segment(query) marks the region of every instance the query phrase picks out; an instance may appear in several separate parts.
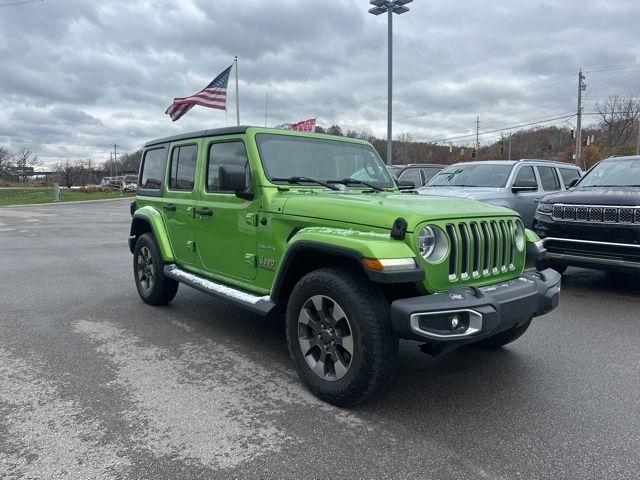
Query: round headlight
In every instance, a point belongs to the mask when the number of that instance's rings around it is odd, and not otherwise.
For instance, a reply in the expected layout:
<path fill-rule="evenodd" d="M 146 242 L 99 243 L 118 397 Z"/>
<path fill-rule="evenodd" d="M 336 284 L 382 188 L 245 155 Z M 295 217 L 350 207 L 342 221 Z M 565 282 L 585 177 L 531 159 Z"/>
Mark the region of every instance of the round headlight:
<path fill-rule="evenodd" d="M 420 230 L 417 239 L 417 246 L 420 254 L 424 260 L 434 263 L 441 261 L 445 257 L 448 250 L 448 241 L 445 233 L 438 227 L 434 225 L 427 225 Z"/>
<path fill-rule="evenodd" d="M 514 230 L 514 236 L 516 247 L 519 251 L 523 251 L 524 250 L 525 242 L 525 235 L 524 228 L 521 223 L 517 222 L 516 222 Z"/>

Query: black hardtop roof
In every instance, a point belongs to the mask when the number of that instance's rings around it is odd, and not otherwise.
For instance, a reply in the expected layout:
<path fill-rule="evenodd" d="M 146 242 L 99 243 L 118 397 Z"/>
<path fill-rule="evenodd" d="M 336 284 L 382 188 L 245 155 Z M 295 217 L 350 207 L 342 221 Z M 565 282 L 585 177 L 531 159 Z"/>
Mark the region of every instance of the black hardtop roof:
<path fill-rule="evenodd" d="M 222 135 L 245 133 L 250 126 L 235 126 L 231 127 L 228 127 L 195 131 L 157 139 L 148 142 L 143 146 L 147 147 L 155 145 L 167 143 L 175 141 L 197 138 Z"/>
<path fill-rule="evenodd" d="M 302 132 L 272 128 L 268 128 L 246 125 L 244 126 L 236 126 L 221 128 L 201 130 L 161 138 L 149 141 L 143 146 L 146 148 L 152 146 L 165 144 L 176 141 L 193 139 L 207 137 L 246 133 L 247 130 L 251 128 L 259 129 L 267 133 L 275 133 L 287 135 L 305 135 L 306 133 Z M 348 141 L 354 143 L 367 143 L 367 141 L 346 137 L 322 134 L 322 138 L 337 140 Z"/>

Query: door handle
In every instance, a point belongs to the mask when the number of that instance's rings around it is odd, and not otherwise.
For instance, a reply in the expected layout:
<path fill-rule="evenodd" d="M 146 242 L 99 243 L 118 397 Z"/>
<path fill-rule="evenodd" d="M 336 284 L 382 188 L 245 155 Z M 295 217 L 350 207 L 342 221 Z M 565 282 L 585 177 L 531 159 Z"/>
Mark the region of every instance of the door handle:
<path fill-rule="evenodd" d="M 172 204 L 167 204 L 163 206 L 163 209 L 166 211 L 172 212 L 176 211 L 176 206 Z"/>
<path fill-rule="evenodd" d="M 199 216 L 213 216 L 213 211 L 208 208 L 203 208 L 201 209 L 197 209 L 196 212 Z"/>

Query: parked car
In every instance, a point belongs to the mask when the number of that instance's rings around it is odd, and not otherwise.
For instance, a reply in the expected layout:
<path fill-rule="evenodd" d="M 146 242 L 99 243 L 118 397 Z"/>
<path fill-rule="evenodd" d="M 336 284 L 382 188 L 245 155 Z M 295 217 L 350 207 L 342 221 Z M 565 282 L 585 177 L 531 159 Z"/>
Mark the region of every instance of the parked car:
<path fill-rule="evenodd" d="M 110 186 L 111 182 L 111 177 L 102 177 L 100 184 L 100 187 L 106 187 Z"/>
<path fill-rule="evenodd" d="M 437 164 L 409 164 L 407 165 L 391 165 L 387 166 L 388 171 L 396 177 L 401 182 L 413 184 L 416 188 L 423 186 L 435 175 L 445 167 L 445 165 Z"/>
<path fill-rule="evenodd" d="M 137 190 L 137 186 L 138 176 L 136 175 L 124 175 L 123 178 L 123 187 L 124 191 L 130 192 L 134 192 Z"/>
<path fill-rule="evenodd" d="M 611 157 L 598 163 L 570 191 L 546 196 L 539 203 L 533 226 L 546 248 L 551 267 L 562 273 L 569 265 L 608 270 L 620 270 L 630 272 L 640 272 L 640 156 Z"/>
<path fill-rule="evenodd" d="M 418 189 L 419 193 L 426 195 L 448 196 L 468 198 L 509 208 L 516 211 L 522 218 L 524 223 L 528 228 L 532 225 L 538 201 L 546 194 L 567 189 L 575 181 L 581 177 L 582 172 L 579 167 L 571 164 L 544 160 L 524 159 L 515 161 L 494 160 L 459 163 L 445 168 L 434 176 L 425 187 Z"/>
<path fill-rule="evenodd" d="M 400 193 L 373 146 L 361 140 L 272 129 L 240 126 L 188 133 L 151 141 L 144 146 L 137 196 L 131 206 L 132 220 L 129 239 L 136 288 L 142 300 L 151 305 L 167 304 L 175 297 L 180 283 L 234 303 L 256 314 L 284 313 L 287 344 L 294 365 L 303 383 L 318 397 L 342 407 L 365 400 L 390 383 L 398 351 L 399 337 L 422 342 L 423 350 L 435 356 L 469 343 L 484 348 L 498 348 L 522 336 L 533 319 L 558 306 L 560 274 L 550 269 L 540 272 L 523 272 L 526 257 L 543 252 L 533 231 L 526 230 L 518 216 L 511 210 L 461 199 L 435 199 Z"/>
<path fill-rule="evenodd" d="M 113 176 L 115 177 L 111 177 L 110 184 L 110 186 L 118 188 L 122 188 L 121 187 L 123 183 L 123 176 Z"/>

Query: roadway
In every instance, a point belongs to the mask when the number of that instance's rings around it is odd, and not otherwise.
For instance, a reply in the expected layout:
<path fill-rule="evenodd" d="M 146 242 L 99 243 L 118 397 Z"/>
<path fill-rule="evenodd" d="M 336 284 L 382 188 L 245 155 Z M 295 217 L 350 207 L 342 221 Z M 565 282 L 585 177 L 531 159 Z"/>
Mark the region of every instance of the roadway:
<path fill-rule="evenodd" d="M 129 223 L 128 200 L 102 203 L 0 208 L 0 478 L 77 479 L 311 478 L 564 479 L 637 479 L 640 466 L 640 282 L 634 278 L 570 268 L 563 280 L 561 307 L 536 321 L 522 338 L 497 352 L 465 348 L 434 360 L 419 351 L 417 344 L 402 342 L 397 379 L 389 391 L 364 405 L 345 411 L 318 401 L 301 386 L 288 358 L 281 319 L 267 320 L 182 286 L 171 306 L 153 309 L 139 301 L 132 278 L 132 258 L 126 243 Z"/>

